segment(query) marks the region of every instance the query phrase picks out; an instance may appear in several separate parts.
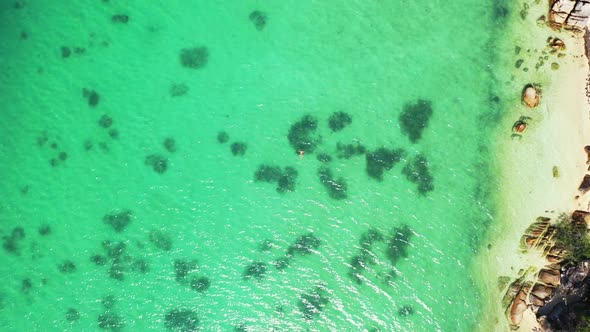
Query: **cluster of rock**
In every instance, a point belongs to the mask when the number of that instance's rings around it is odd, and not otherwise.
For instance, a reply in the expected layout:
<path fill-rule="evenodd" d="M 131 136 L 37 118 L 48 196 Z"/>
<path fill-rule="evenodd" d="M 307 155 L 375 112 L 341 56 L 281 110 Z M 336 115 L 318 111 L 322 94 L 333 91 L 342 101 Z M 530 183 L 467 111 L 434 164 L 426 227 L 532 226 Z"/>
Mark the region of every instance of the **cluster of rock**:
<path fill-rule="evenodd" d="M 534 270 L 521 271 L 521 276 L 510 285 L 502 301 L 502 305 L 506 308 L 506 315 L 512 327 L 517 328 L 521 322 L 526 311 L 531 310 L 534 314 L 540 308 L 550 301 L 553 294 L 560 283 L 560 264 L 567 253 L 556 245 L 554 238 L 556 229 L 549 218 L 539 217 L 536 222 L 529 227 L 521 239 L 521 247 L 526 250 L 531 249 L 539 250 L 547 260 L 547 265 L 538 272 Z"/>
<path fill-rule="evenodd" d="M 580 31 L 584 30 L 588 22 L 590 15 L 590 2 L 575 0 L 551 0 L 551 3 L 549 15 L 549 22 L 552 27 L 559 29 L 563 28 L 569 30 Z"/>
<path fill-rule="evenodd" d="M 566 269 L 562 267 L 565 258 L 570 253 L 556 243 L 555 238 L 557 230 L 550 218 L 540 217 L 525 232 L 521 239 L 521 247 L 525 250 L 538 250 L 547 261 L 547 265 L 539 270 L 532 268 L 519 273 L 520 277 L 510 284 L 502 300 L 502 304 L 505 310 L 506 316 L 512 328 L 517 329 L 528 310 L 538 317 L 538 321 L 545 331 L 562 330 L 568 330 L 575 320 L 574 308 L 579 308 L 581 303 L 590 295 L 590 281 L 588 277 L 590 273 L 590 261 L 583 261 L 577 265 Z M 573 213 L 570 219 L 574 227 L 587 227 L 590 220 L 590 213 L 578 210 Z"/>

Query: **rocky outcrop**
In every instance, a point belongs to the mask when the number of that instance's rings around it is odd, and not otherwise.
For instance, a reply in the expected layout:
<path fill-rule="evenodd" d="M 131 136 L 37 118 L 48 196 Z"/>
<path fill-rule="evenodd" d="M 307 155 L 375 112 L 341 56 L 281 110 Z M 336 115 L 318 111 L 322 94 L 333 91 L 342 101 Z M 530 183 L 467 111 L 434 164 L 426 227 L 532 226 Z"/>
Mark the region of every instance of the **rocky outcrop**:
<path fill-rule="evenodd" d="M 586 0 L 551 0 L 551 5 L 549 15 L 549 23 L 551 27 L 558 29 L 564 28 L 565 29 L 577 31 L 583 31 L 588 23 L 590 15 L 590 1 Z"/>
<path fill-rule="evenodd" d="M 585 260 L 574 266 L 569 268 L 563 273 L 561 285 L 556 289 L 555 294 L 550 302 L 540 308 L 537 312 L 540 321 L 553 330 L 562 331 L 575 331 L 579 319 L 578 314 L 590 310 L 590 304 L 587 299 L 590 295 L 590 260 Z"/>

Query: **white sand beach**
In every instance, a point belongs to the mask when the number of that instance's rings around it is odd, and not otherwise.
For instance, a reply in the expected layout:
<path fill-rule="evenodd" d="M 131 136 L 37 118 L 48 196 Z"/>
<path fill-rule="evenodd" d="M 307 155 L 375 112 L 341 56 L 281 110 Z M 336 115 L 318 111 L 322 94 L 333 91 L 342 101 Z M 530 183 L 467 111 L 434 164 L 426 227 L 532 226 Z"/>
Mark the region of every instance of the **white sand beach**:
<path fill-rule="evenodd" d="M 586 80 L 588 76 L 588 65 L 582 35 L 569 32 L 556 32 L 547 27 L 538 27 L 532 18 L 527 22 L 518 22 L 523 26 L 520 44 L 521 49 L 539 50 L 546 49 L 548 36 L 558 37 L 566 43 L 566 56 L 558 60 L 559 70 L 552 70 L 547 63 L 537 71 L 533 68 L 527 72 L 514 70 L 514 79 L 506 83 L 514 89 L 513 115 L 507 115 L 502 124 L 502 131 L 499 135 L 497 149 L 498 170 L 500 174 L 499 187 L 511 189 L 497 193 L 497 204 L 496 219 L 489 235 L 489 240 L 481 250 L 480 260 L 476 265 L 476 272 L 485 283 L 484 297 L 490 302 L 479 327 L 481 331 L 510 331 L 509 323 L 500 302 L 507 288 L 500 289 L 498 280 L 502 276 L 508 276 L 512 281 L 519 277 L 519 271 L 533 266 L 539 268 L 548 263 L 538 252 L 531 251 L 524 253 L 519 247 L 521 237 L 528 226 L 541 216 L 554 219 L 561 213 L 570 213 L 577 209 L 589 210 L 590 194 L 575 198 L 579 193 L 577 189 L 588 168 L 584 146 L 590 145 L 590 108 L 586 94 Z M 520 102 L 520 93 L 526 83 L 540 83 L 542 87 L 541 105 L 531 110 Z M 521 139 L 511 137 L 512 124 L 521 116 L 531 117 Z M 532 331 L 536 325 L 536 317 L 529 311 L 522 320 L 520 331 Z M 553 168 L 557 166 L 558 176 L 553 175 Z"/>

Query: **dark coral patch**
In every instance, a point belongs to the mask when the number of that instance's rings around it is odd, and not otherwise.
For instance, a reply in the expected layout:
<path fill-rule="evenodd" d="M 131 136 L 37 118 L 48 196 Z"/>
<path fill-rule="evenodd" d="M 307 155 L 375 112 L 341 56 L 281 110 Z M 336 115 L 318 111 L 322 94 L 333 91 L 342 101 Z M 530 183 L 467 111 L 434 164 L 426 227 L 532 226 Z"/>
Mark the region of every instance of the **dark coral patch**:
<path fill-rule="evenodd" d="M 84 88 L 83 91 L 83 97 L 86 98 L 90 107 L 96 107 L 98 104 L 100 100 L 100 95 L 94 90 L 89 90 Z"/>
<path fill-rule="evenodd" d="M 312 233 L 310 233 L 299 236 L 294 244 L 289 247 L 287 253 L 288 256 L 301 255 L 307 255 L 311 254 L 319 248 L 321 244 L 321 240 Z"/>
<path fill-rule="evenodd" d="M 272 183 L 277 182 L 277 186 L 276 190 L 280 193 L 291 192 L 295 190 L 296 181 L 298 176 L 297 170 L 292 167 L 288 166 L 281 170 L 281 168 L 277 166 L 271 165 L 260 165 L 255 173 L 254 177 L 256 181 Z"/>
<path fill-rule="evenodd" d="M 259 31 L 263 30 L 267 23 L 267 16 L 265 13 L 258 10 L 253 10 L 249 15 L 249 19 Z"/>
<path fill-rule="evenodd" d="M 70 322 L 72 322 L 76 321 L 80 318 L 80 314 L 79 311 L 73 308 L 69 308 L 66 313 L 65 316 L 66 320 Z"/>
<path fill-rule="evenodd" d="M 209 52 L 207 48 L 202 46 L 198 47 L 188 48 L 181 49 L 180 54 L 180 61 L 182 65 L 187 68 L 195 69 L 199 69 L 203 67 L 207 64 L 209 56 Z"/>
<path fill-rule="evenodd" d="M 61 54 L 62 58 L 66 58 L 70 57 L 70 56 L 72 52 L 70 48 L 65 46 L 62 46 L 60 49 Z"/>
<path fill-rule="evenodd" d="M 263 262 L 254 262 L 248 265 L 245 269 L 243 274 L 243 278 L 246 279 L 255 278 L 259 280 L 265 277 L 265 275 L 267 271 L 267 264 Z"/>
<path fill-rule="evenodd" d="M 171 331 L 186 332 L 194 332 L 198 331 L 199 320 L 197 315 L 195 311 L 186 309 L 173 309 L 168 312 L 165 316 L 165 328 Z"/>
<path fill-rule="evenodd" d="M 314 318 L 322 312 L 329 303 L 329 299 L 325 290 L 319 287 L 315 287 L 314 289 L 309 292 L 301 294 L 298 304 L 298 307 L 306 319 L 310 320 Z"/>
<path fill-rule="evenodd" d="M 210 286 L 210 281 L 208 278 L 204 277 L 193 277 L 190 283 L 191 289 L 192 289 L 198 292 L 203 292 L 207 290 Z"/>
<path fill-rule="evenodd" d="M 177 146 L 176 148 L 176 143 L 175 139 L 171 138 L 172 137 L 168 137 L 164 139 L 163 143 L 164 147 L 168 152 L 172 153 L 176 152 Z"/>
<path fill-rule="evenodd" d="M 132 217 L 132 212 L 129 210 L 124 210 L 120 212 L 114 212 L 107 214 L 103 217 L 103 222 L 110 225 L 115 231 L 119 233 L 123 231 L 131 223 Z"/>
<path fill-rule="evenodd" d="M 319 153 L 317 156 L 317 160 L 324 163 L 328 163 L 332 161 L 332 157 L 326 153 Z"/>
<path fill-rule="evenodd" d="M 76 271 L 76 267 L 75 263 L 69 260 L 65 260 L 64 262 L 58 265 L 58 269 L 61 273 L 65 274 L 69 274 L 74 272 Z"/>
<path fill-rule="evenodd" d="M 231 151 L 234 156 L 243 156 L 245 153 L 247 149 L 247 144 L 243 142 L 235 142 L 231 144 Z"/>
<path fill-rule="evenodd" d="M 277 166 L 265 165 L 260 165 L 255 173 L 254 177 L 256 181 L 259 181 L 272 183 L 278 181 L 282 174 L 281 168 Z"/>
<path fill-rule="evenodd" d="M 47 236 L 51 234 L 51 227 L 49 225 L 45 224 L 44 224 L 40 226 L 39 225 L 38 231 L 41 236 Z"/>
<path fill-rule="evenodd" d="M 129 21 L 129 16 L 125 14 L 116 14 L 111 17 L 111 21 L 114 23 L 120 23 L 127 24 Z"/>
<path fill-rule="evenodd" d="M 188 93 L 189 89 L 188 85 L 187 85 L 183 83 L 175 83 L 170 86 L 169 91 L 169 95 L 172 97 L 179 97 L 184 95 Z"/>
<path fill-rule="evenodd" d="M 31 280 L 30 278 L 26 278 L 21 281 L 21 292 L 25 293 L 23 294 L 28 294 L 32 288 L 33 285 Z"/>
<path fill-rule="evenodd" d="M 196 271 L 197 267 L 197 261 L 195 260 L 187 261 L 189 260 L 175 260 L 174 263 L 175 276 L 175 280 L 178 282 L 184 282 L 189 273 Z"/>
<path fill-rule="evenodd" d="M 329 128 L 334 132 L 340 131 L 341 130 L 352 123 L 352 119 L 350 115 L 344 112 L 335 112 L 329 117 L 328 122 Z"/>
<path fill-rule="evenodd" d="M 429 192 L 434 190 L 433 178 L 428 168 L 428 162 L 426 158 L 423 154 L 418 154 L 414 159 L 407 164 L 402 170 L 402 172 L 410 182 L 417 184 L 418 194 L 425 195 Z"/>
<path fill-rule="evenodd" d="M 25 235 L 24 228 L 18 226 L 14 228 L 9 236 L 3 236 L 3 247 L 5 251 L 12 254 L 19 255 L 20 253 L 20 242 L 24 239 Z"/>
<path fill-rule="evenodd" d="M 295 190 L 295 186 L 298 175 L 298 172 L 294 168 L 290 167 L 285 167 L 285 168 L 278 180 L 278 185 L 276 189 L 278 193 L 292 192 Z"/>
<path fill-rule="evenodd" d="M 115 139 L 119 138 L 119 131 L 117 129 L 113 128 L 111 128 L 108 132 L 109 137 L 113 139 Z"/>
<path fill-rule="evenodd" d="M 125 327 L 125 323 L 123 319 L 120 315 L 109 311 L 107 311 L 98 317 L 99 328 L 107 330 L 118 331 Z"/>
<path fill-rule="evenodd" d="M 102 255 L 93 255 L 92 257 L 91 255 L 90 261 L 92 262 L 98 266 L 102 266 L 106 265 L 107 261 L 106 257 Z"/>
<path fill-rule="evenodd" d="M 319 178 L 321 183 L 325 187 L 328 192 L 329 196 L 334 199 L 339 200 L 347 198 L 347 184 L 343 178 L 335 179 L 330 169 L 326 167 L 321 167 L 318 171 Z"/>
<path fill-rule="evenodd" d="M 407 316 L 413 314 L 414 311 L 412 306 L 406 305 L 404 306 L 402 306 L 398 311 L 398 315 L 403 316 Z"/>
<path fill-rule="evenodd" d="M 104 297 L 103 298 L 101 301 L 105 309 L 109 309 L 113 308 L 116 303 L 116 298 L 112 295 L 108 295 Z"/>
<path fill-rule="evenodd" d="M 413 235 L 412 231 L 406 224 L 401 227 L 393 229 L 395 234 L 387 241 L 386 255 L 391 262 L 391 264 L 395 266 L 398 261 L 399 260 L 408 256 L 408 247 L 410 244 L 410 240 Z"/>
<path fill-rule="evenodd" d="M 106 129 L 107 128 L 111 127 L 112 123 L 113 124 L 113 118 L 105 114 L 103 114 L 100 118 L 98 122 L 99 126 Z"/>
<path fill-rule="evenodd" d="M 217 141 L 222 144 L 227 143 L 229 139 L 229 135 L 224 131 L 219 131 L 217 135 Z"/>
<path fill-rule="evenodd" d="M 364 146 L 359 143 L 361 142 L 357 142 L 353 144 L 345 144 L 338 142 L 340 143 L 337 143 L 338 158 L 350 159 L 351 157 L 365 154 L 367 150 Z"/>
<path fill-rule="evenodd" d="M 373 152 L 367 153 L 366 156 L 366 168 L 367 174 L 371 177 L 380 181 L 384 180 L 383 179 L 383 174 L 385 170 L 389 170 L 393 168 L 405 155 L 405 151 L 402 149 L 389 149 L 382 147 Z"/>
<path fill-rule="evenodd" d="M 312 153 L 316 148 L 320 140 L 319 137 L 315 137 L 314 134 L 317 128 L 318 123 L 316 118 L 315 118 L 310 115 L 305 115 L 301 119 L 291 126 L 288 135 L 288 139 L 290 144 L 298 155 L 301 151 Z"/>
<path fill-rule="evenodd" d="M 144 163 L 146 166 L 150 166 L 155 172 L 159 174 L 163 174 L 167 169 L 168 165 L 168 161 L 164 156 L 157 154 L 152 154 L 147 156 L 146 157 Z"/>
<path fill-rule="evenodd" d="M 168 251 L 172 249 L 172 237 L 167 233 L 163 231 L 159 230 L 152 230 L 149 234 L 149 238 L 150 242 L 152 242 L 156 248 Z"/>
<path fill-rule="evenodd" d="M 103 248 L 106 252 L 108 257 L 112 259 L 118 259 L 122 257 L 126 250 L 126 244 L 123 242 L 105 240 L 101 243 Z"/>
<path fill-rule="evenodd" d="M 412 143 L 416 143 L 422 136 L 424 129 L 428 126 L 429 120 L 433 113 L 432 104 L 430 101 L 420 99 L 413 103 L 408 103 L 404 105 L 402 113 L 400 114 L 399 121 L 402 132 L 409 138 Z"/>

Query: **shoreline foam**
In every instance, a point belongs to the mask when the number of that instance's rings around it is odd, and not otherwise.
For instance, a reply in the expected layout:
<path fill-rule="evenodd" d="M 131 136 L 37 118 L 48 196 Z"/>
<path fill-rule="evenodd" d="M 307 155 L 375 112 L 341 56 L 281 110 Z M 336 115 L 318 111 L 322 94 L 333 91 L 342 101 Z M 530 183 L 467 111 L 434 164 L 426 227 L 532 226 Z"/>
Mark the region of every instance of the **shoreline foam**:
<path fill-rule="evenodd" d="M 588 62 L 585 53 L 584 39 L 581 34 L 575 35 L 570 32 L 556 32 L 547 27 L 538 27 L 533 20 L 540 15 L 530 14 L 528 20 L 513 22 L 514 31 L 518 31 L 516 38 L 523 49 L 540 50 L 546 47 L 547 36 L 557 37 L 565 41 L 567 56 L 559 60 L 560 68 L 553 72 L 547 65 L 536 72 L 532 67 L 526 74 L 520 70 L 514 73 L 514 79 L 506 84 L 518 97 L 505 113 L 496 145 L 499 174 L 499 188 L 507 188 L 496 195 L 496 223 L 492 226 L 475 266 L 475 273 L 483 288 L 483 295 L 489 307 L 484 308 L 479 327 L 481 331 L 510 331 L 510 326 L 500 302 L 509 284 L 499 287 L 499 277 L 506 276 L 515 279 L 519 277 L 519 271 L 531 267 L 539 269 L 548 263 L 540 254 L 532 251 L 525 253 L 519 248 L 521 236 L 529 225 L 540 215 L 555 219 L 560 213 L 589 209 L 589 197 L 585 196 L 575 199 L 578 187 L 588 168 L 583 146 L 590 144 L 590 109 L 585 92 L 588 73 Z M 541 103 L 536 109 L 528 109 L 520 103 L 520 91 L 526 83 L 541 83 L 543 91 Z M 522 115 L 533 117 L 521 140 L 510 139 L 512 124 Z M 536 325 L 536 318 L 529 310 L 520 324 L 522 330 L 531 331 Z M 558 168 L 559 177 L 553 177 L 553 166 Z"/>

